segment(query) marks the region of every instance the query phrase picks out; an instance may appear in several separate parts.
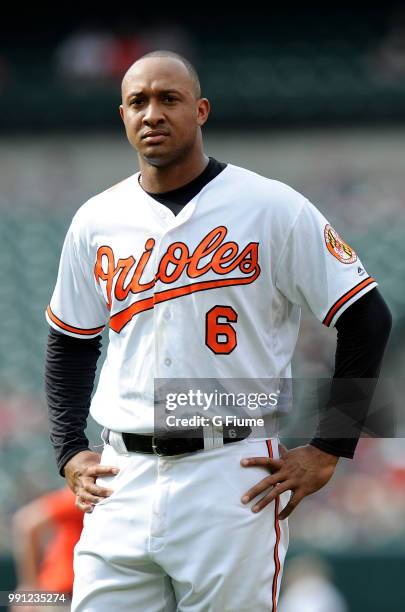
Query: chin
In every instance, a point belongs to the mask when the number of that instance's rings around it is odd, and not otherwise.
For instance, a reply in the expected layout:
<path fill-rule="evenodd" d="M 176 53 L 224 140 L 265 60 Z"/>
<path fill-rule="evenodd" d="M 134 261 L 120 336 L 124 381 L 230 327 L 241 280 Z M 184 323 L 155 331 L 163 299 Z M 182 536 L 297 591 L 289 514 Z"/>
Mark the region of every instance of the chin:
<path fill-rule="evenodd" d="M 170 161 L 163 157 L 144 155 L 143 157 L 146 162 L 150 165 L 156 167 L 164 167 L 168 165 L 170 165 Z"/>
<path fill-rule="evenodd" d="M 185 160 L 189 156 L 192 149 L 192 145 L 185 146 L 174 149 L 170 149 L 161 145 L 149 146 L 141 152 L 139 152 L 144 161 L 150 165 L 155 167 L 159 167 L 163 168 L 178 164 Z"/>
<path fill-rule="evenodd" d="M 176 159 L 176 157 L 167 152 L 165 153 L 162 151 L 159 155 L 159 151 L 152 151 L 149 153 L 143 153 L 142 156 L 145 161 L 150 165 L 157 167 L 163 167 L 171 165 Z"/>

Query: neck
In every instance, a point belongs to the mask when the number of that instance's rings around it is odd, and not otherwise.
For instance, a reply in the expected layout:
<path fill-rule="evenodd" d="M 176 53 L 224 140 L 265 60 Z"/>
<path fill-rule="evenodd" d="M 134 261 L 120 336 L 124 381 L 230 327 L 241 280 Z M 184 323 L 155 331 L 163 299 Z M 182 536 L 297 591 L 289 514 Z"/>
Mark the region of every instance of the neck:
<path fill-rule="evenodd" d="M 158 167 L 150 165 L 143 159 L 139 157 L 140 174 L 140 184 L 145 191 L 158 194 L 173 190 L 181 187 L 187 184 L 201 174 L 206 167 L 209 161 L 208 157 L 201 150 L 195 155 L 190 154 L 187 158 L 168 166 L 162 167 Z"/>

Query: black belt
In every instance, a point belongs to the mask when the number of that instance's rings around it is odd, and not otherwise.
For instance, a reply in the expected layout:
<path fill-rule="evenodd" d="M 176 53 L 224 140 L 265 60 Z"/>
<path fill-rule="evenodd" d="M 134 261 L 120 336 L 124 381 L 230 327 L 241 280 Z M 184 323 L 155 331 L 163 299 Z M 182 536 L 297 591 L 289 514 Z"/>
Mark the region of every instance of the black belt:
<path fill-rule="evenodd" d="M 122 432 L 122 438 L 127 450 L 126 451 L 160 455 L 158 456 L 165 456 L 176 455 L 195 452 L 204 449 L 204 442 L 203 427 L 193 430 L 193 438 L 190 431 L 185 437 L 163 437 Z M 223 426 L 223 444 L 241 441 L 249 436 L 252 431 L 250 427 L 231 427 Z"/>

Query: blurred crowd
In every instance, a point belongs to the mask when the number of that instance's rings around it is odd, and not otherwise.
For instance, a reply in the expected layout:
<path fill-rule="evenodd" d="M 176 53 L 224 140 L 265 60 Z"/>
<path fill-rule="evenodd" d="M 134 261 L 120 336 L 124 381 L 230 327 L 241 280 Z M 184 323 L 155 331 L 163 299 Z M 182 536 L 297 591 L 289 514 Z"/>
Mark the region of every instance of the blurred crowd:
<path fill-rule="evenodd" d="M 103 82 L 107 79 L 121 79 L 130 64 L 146 53 L 156 49 L 169 49 L 183 55 L 192 60 L 195 54 L 194 47 L 191 37 L 185 28 L 174 22 L 164 21 L 158 21 L 151 27 L 137 26 L 133 21 L 116 25 L 113 29 L 95 25 L 95 19 L 71 33 L 61 41 L 55 52 L 54 58 L 56 71 L 59 77 L 87 85 L 98 81 Z"/>
<path fill-rule="evenodd" d="M 29 51 L 25 48 L 25 58 L 20 44 L 5 49 L 0 47 L 0 92 L 6 89 L 7 84 L 19 78 L 21 69 L 31 63 L 30 71 L 41 72 L 38 62 L 42 64 L 42 70 L 46 69 L 48 78 L 56 78 L 74 87 L 90 87 L 120 80 L 129 65 L 144 54 L 156 49 L 168 49 L 184 55 L 193 61 L 195 56 L 195 41 L 187 28 L 170 19 L 155 19 L 152 26 L 136 19 L 123 17 L 112 25 L 93 16 L 90 20 L 78 21 L 78 25 L 59 37 L 58 41 L 51 44 L 39 38 Z M 46 45 L 46 56 L 42 57 Z"/>
<path fill-rule="evenodd" d="M 29 81 L 32 91 L 24 92 L 22 106 L 31 97 L 36 110 L 47 104 L 46 98 L 69 92 L 83 99 L 95 90 L 112 91 L 131 63 L 147 52 L 158 49 L 167 49 L 182 54 L 197 64 L 197 68 L 212 76 L 210 80 L 211 89 L 217 90 L 219 98 L 231 99 L 236 95 L 245 112 L 263 114 L 263 105 L 268 107 L 266 114 L 268 120 L 297 113 L 316 119 L 317 113 L 331 112 L 345 115 L 344 104 L 354 104 L 356 116 L 360 118 L 363 113 L 389 118 L 382 107 L 389 102 L 389 96 L 368 104 L 366 98 L 373 91 L 385 90 L 388 95 L 396 88 L 400 105 L 401 89 L 405 82 L 404 8 L 382 7 L 379 21 L 373 13 L 352 15 L 341 10 L 334 28 L 334 14 L 327 17 L 308 11 L 304 25 L 300 24 L 300 14 L 279 15 L 264 28 L 260 20 L 246 22 L 243 16 L 236 12 L 217 23 L 204 21 L 199 28 L 198 20 L 188 19 L 183 16 L 167 18 L 141 15 L 122 15 L 118 9 L 112 19 L 94 15 L 90 18 L 76 19 L 76 24 L 64 29 L 59 26 L 54 36 L 46 35 L 35 40 L 35 45 L 20 40 L 0 47 L 0 92 L 8 96 L 10 84 L 19 86 Z M 40 119 L 40 124 L 48 122 L 46 117 Z M 313 113 L 309 107 L 319 104 Z M 96 104 L 94 115 L 95 122 L 98 113 Z M 41 97 L 44 87 L 48 93 Z M 62 94 L 59 104 L 64 104 Z"/>
<path fill-rule="evenodd" d="M 316 494 L 307 498 L 297 509 L 290 522 L 292 540 L 297 544 L 301 543 L 327 550 L 343 550 L 348 547 L 363 548 L 377 548 L 382 545 L 392 545 L 405 549 L 405 444 L 403 439 L 390 439 L 380 440 L 363 438 L 359 442 L 354 460 L 341 459 L 332 482 Z"/>

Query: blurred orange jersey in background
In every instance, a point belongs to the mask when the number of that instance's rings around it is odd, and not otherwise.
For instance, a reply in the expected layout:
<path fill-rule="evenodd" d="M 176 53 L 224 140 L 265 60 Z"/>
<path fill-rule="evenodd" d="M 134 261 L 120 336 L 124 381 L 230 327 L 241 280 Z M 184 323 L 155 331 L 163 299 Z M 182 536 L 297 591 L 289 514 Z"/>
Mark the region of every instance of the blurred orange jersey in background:
<path fill-rule="evenodd" d="M 73 582 L 73 550 L 80 536 L 83 524 L 83 513 L 75 505 L 75 495 L 67 486 L 43 496 L 40 500 L 44 507 L 44 511 L 48 516 L 54 531 L 44 549 L 44 555 L 38 572 L 38 587 L 47 591 L 64 592 L 71 593 Z"/>

